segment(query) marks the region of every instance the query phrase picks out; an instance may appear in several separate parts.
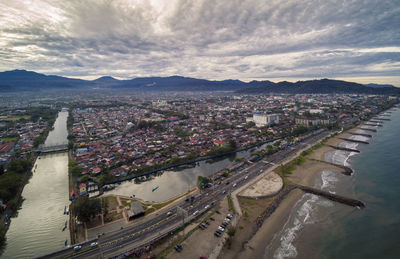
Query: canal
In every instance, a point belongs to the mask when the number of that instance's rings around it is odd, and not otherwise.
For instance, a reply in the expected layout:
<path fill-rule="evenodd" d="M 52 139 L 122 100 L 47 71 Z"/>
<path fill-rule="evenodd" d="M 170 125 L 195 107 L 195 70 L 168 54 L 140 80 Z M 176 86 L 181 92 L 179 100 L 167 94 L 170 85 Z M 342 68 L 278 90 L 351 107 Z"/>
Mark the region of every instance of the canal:
<path fill-rule="evenodd" d="M 51 154 L 38 157 L 33 168 L 33 174 L 29 182 L 25 187 L 22 194 L 24 201 L 20 210 L 19 209 L 17 218 L 12 218 L 10 226 L 6 236 L 7 240 L 6 246 L 1 258 L 30 258 L 63 248 L 65 240 L 70 240 L 69 227 L 62 231 L 69 216 L 64 214 L 64 209 L 70 202 L 68 198 L 69 193 L 68 184 L 68 155 L 65 151 L 64 153 Z M 63 144 L 67 143 L 67 135 L 68 135 L 66 123 L 68 114 L 65 110 L 59 113 L 53 129 L 49 134 L 44 145 L 49 146 Z"/>

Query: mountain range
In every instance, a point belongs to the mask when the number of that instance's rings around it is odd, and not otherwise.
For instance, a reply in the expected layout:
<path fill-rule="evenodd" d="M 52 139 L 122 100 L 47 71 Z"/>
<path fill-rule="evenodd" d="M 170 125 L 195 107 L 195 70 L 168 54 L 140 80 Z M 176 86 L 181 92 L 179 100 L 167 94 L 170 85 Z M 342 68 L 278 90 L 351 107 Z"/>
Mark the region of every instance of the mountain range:
<path fill-rule="evenodd" d="M 52 89 L 63 89 L 88 90 L 101 89 L 124 90 L 151 91 L 228 91 L 246 94 L 283 93 L 354 93 L 377 94 L 393 94 L 400 95 L 400 89 L 391 85 L 380 85 L 374 84 L 364 85 L 356 83 L 344 81 L 327 79 L 302 81 L 294 83 L 284 81 L 276 83 L 267 80 L 263 81 L 257 81 L 245 82 L 238 80 L 229 80 L 215 81 L 178 76 L 162 77 L 147 77 L 135 78 L 128 80 L 119 80 L 109 76 L 104 76 L 94 80 L 90 80 L 74 79 L 60 76 L 40 74 L 32 71 L 20 70 L 13 70 L 11 71 L 0 72 L 0 91 L 32 91 Z"/>

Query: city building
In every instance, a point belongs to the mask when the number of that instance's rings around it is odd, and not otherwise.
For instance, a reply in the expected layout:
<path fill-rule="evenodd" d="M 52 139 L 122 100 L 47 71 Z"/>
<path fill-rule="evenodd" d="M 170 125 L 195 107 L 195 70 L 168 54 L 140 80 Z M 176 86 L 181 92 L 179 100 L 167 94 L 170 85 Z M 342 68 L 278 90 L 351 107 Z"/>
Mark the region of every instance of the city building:
<path fill-rule="evenodd" d="M 255 113 L 257 114 L 253 114 L 253 121 L 256 125 L 257 127 L 261 127 L 273 124 L 278 124 L 279 122 L 279 117 L 281 117 L 277 114 L 263 114 Z"/>

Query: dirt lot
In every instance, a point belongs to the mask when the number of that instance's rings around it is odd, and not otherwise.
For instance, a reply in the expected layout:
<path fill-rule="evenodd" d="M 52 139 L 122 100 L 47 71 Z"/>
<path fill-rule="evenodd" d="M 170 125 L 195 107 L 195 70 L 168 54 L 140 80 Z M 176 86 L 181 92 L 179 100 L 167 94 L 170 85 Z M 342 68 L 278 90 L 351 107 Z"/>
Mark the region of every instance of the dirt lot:
<path fill-rule="evenodd" d="M 222 237 L 216 237 L 214 234 L 215 231 L 225 218 L 228 213 L 232 213 L 228 208 L 227 200 L 225 197 L 220 203 L 215 206 L 209 213 L 202 217 L 197 220 L 192 227 L 193 231 L 190 236 L 180 243 L 184 249 L 180 252 L 174 250 L 167 254 L 166 258 L 176 258 L 181 259 L 194 258 L 198 258 L 202 255 L 208 257 L 212 251 L 215 247 L 217 243 L 222 241 Z M 207 221 L 211 224 L 204 230 L 202 230 L 197 226 L 201 223 Z M 185 229 L 185 233 L 189 233 L 190 230 Z M 208 218 L 212 217 L 216 220 L 213 221 Z M 215 213 L 217 209 L 221 214 Z"/>
<path fill-rule="evenodd" d="M 254 235 L 256 218 L 272 203 L 273 197 L 258 199 L 253 199 L 241 197 L 238 197 L 242 211 L 242 217 L 237 225 L 235 234 L 232 240 L 231 246 L 229 247 L 226 245 L 222 251 L 219 258 L 225 259 L 230 259 L 234 258 L 242 249 L 245 240 L 248 240 Z"/>

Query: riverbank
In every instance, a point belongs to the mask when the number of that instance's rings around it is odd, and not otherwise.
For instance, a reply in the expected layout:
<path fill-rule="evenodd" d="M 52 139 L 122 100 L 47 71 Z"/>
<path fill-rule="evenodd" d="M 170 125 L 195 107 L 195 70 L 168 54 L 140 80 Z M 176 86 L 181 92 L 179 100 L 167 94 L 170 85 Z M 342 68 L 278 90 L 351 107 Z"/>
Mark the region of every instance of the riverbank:
<path fill-rule="evenodd" d="M 35 256 L 64 246 L 65 240 L 69 239 L 69 231 L 63 231 L 67 217 L 64 213 L 65 206 L 69 203 L 67 197 L 67 189 L 64 191 L 63 187 L 67 185 L 64 178 L 66 166 L 66 157 L 62 154 L 53 154 L 42 156 L 38 156 L 32 153 L 29 169 L 27 169 L 23 180 L 24 185 L 19 191 L 18 195 L 20 200 L 23 201 L 18 208 L 14 218 L 9 222 L 9 228 L 6 234 L 7 240 L 7 244 L 4 248 L 2 256 L 6 258 L 26 258 Z M 62 128 L 64 115 L 61 113 L 54 124 L 54 128 L 49 134 L 44 145 L 49 145 L 60 144 L 59 142 L 62 138 Z M 17 178 L 12 181 L 17 183 Z"/>
<path fill-rule="evenodd" d="M 13 155 L 14 157 L 8 166 L 7 172 L 0 176 L 0 181 L 4 181 L 6 186 L 2 187 L 0 183 L 0 188 L 4 192 L 2 196 L 9 194 L 15 193 L 14 197 L 6 201 L 3 196 L 1 202 L 6 205 L 5 211 L 1 211 L 0 224 L 0 254 L 1 254 L 6 243 L 6 235 L 11 223 L 11 218 L 17 217 L 19 209 L 20 209 L 24 200 L 22 194 L 25 187 L 29 182 L 35 170 L 34 167 L 39 156 L 35 153 L 33 148 L 35 148 L 44 143 L 53 127 L 57 117 L 55 110 L 50 110 L 48 116 L 45 120 L 48 122 L 47 128 L 34 139 L 34 147 L 27 153 L 17 155 L 15 152 Z M 17 183 L 17 187 L 12 190 L 6 189 L 9 188 Z M 17 165 L 15 166 L 10 166 L 11 162 Z M 11 174 L 15 174 L 14 177 L 9 177 Z"/>
<path fill-rule="evenodd" d="M 11 218 L 18 216 L 18 211 L 22 205 L 23 201 L 22 193 L 26 184 L 28 184 L 29 180 L 32 176 L 32 170 L 35 164 L 36 158 L 37 160 L 37 155 L 33 154 L 31 158 L 29 158 L 31 164 L 28 169 L 26 169 L 21 178 L 21 182 L 19 185 L 18 189 L 14 198 L 7 202 L 7 207 L 5 211 L 2 215 L 0 219 L 0 256 L 6 243 L 6 235 L 11 223 Z M 1 176 L 5 177 L 5 174 Z M 11 172 L 6 172 L 9 173 Z"/>

